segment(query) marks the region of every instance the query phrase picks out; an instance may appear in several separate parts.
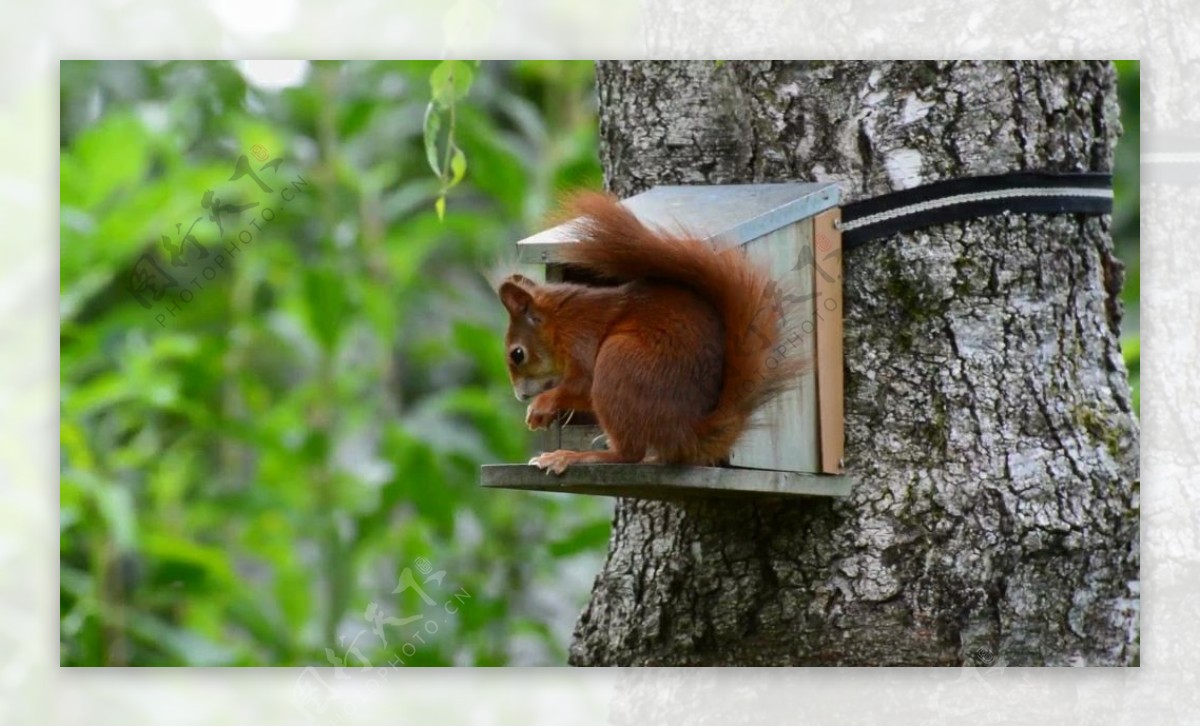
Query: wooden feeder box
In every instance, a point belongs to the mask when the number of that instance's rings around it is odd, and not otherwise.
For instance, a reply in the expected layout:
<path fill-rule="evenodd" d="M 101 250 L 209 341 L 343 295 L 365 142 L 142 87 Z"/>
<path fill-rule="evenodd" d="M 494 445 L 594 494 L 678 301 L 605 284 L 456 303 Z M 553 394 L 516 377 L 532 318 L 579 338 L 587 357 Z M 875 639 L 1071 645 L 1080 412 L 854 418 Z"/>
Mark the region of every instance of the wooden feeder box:
<path fill-rule="evenodd" d="M 553 475 L 526 464 L 483 465 L 480 482 L 486 487 L 652 498 L 780 496 L 846 496 L 852 481 L 843 475 L 843 380 L 841 235 L 837 227 L 840 192 L 835 184 L 783 183 L 739 185 L 661 186 L 622 201 L 644 224 L 671 232 L 682 231 L 724 244 L 743 246 L 751 258 L 766 268 L 793 297 L 788 316 L 802 316 L 795 328 L 802 334 L 797 354 L 809 356 L 813 364 L 797 379 L 796 386 L 774 400 L 755 415 L 761 424 L 747 432 L 735 446 L 727 467 L 677 467 L 648 464 L 595 464 L 570 466 L 563 475 Z M 561 264 L 561 250 L 573 242 L 569 222 L 517 242 L 519 262 L 545 265 L 547 283 L 573 279 L 572 271 Z M 542 435 L 541 451 L 603 447 L 602 432 L 592 419 L 576 416 L 566 425 L 555 424 Z"/>

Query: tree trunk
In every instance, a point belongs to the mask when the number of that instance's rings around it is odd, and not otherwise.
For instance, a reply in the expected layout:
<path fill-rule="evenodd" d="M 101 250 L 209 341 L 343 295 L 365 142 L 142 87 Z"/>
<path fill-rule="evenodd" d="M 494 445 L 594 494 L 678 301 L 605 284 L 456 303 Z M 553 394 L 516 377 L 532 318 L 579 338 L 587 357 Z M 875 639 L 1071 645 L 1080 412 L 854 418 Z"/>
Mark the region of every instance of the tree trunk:
<path fill-rule="evenodd" d="M 569 660 L 575 665 L 960 665 L 1127 665 L 1136 661 L 1138 597 L 1138 429 L 1119 345 L 1121 264 L 1114 258 L 1107 217 L 1007 214 L 876 240 L 845 257 L 846 467 L 857 483 L 850 498 L 761 503 L 676 503 L 623 499 L 617 502 L 609 555 L 574 634 Z M 941 179 L 1025 169 L 1110 170 L 1118 125 L 1114 71 L 1108 63 L 605 62 L 598 65 L 602 158 L 609 188 L 623 198 L 659 184 L 713 184 L 794 180 L 841 182 L 847 202 Z"/>

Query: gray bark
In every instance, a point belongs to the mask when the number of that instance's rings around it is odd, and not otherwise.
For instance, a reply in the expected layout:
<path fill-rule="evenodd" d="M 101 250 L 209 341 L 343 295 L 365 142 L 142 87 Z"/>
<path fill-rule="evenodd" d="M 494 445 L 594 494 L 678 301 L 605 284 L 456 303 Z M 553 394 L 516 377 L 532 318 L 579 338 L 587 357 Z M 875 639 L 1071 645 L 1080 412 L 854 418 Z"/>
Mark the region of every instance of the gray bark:
<path fill-rule="evenodd" d="M 1136 660 L 1138 589 L 1138 431 L 1119 345 L 1121 267 L 1113 253 L 1107 217 L 1004 215 L 923 230 L 871 243 L 845 258 L 846 464 L 857 483 L 850 498 L 763 503 L 677 503 L 622 499 L 617 502 L 609 555 L 577 626 L 569 656 L 572 664 L 927 665 L 1127 665 Z M 1109 170 L 1118 127 L 1114 70 L 1107 63 L 823 63 L 777 62 L 605 63 L 598 66 L 603 164 L 610 189 L 624 197 L 658 184 L 709 184 L 793 180 L 842 182 L 847 201 L 944 178 L 1024 169 Z"/>

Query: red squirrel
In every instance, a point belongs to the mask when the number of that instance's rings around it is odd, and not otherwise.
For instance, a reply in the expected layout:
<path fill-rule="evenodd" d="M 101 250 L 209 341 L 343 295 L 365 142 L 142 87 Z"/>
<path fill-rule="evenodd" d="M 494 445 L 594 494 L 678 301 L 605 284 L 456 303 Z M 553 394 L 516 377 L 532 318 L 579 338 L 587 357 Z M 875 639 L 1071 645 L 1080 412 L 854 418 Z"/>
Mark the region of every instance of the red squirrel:
<path fill-rule="evenodd" d="M 611 196 L 596 192 L 577 193 L 564 207 L 565 216 L 572 217 L 576 243 L 564 245 L 563 261 L 574 268 L 619 283 L 609 288 L 572 283 L 539 284 L 519 274 L 506 278 L 497 292 L 511 319 L 506 336 L 507 366 L 517 399 L 529 400 L 526 421 L 531 430 L 549 426 L 562 411 L 593 412 L 608 439 L 608 450 L 580 451 L 557 450 L 537 456 L 529 463 L 559 475 L 571 464 L 657 462 L 665 464 L 716 465 L 724 462 L 756 409 L 793 383 L 804 362 L 780 355 L 782 305 L 779 291 L 768 274 L 750 262 L 738 246 L 719 247 L 698 238 L 652 230 Z"/>

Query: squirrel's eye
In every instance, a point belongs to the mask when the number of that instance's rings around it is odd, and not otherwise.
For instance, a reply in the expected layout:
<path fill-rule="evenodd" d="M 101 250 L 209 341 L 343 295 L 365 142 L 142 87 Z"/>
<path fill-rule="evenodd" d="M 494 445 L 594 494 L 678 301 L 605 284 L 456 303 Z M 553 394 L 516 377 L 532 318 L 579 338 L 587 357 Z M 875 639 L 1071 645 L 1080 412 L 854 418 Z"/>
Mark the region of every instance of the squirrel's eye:
<path fill-rule="evenodd" d="M 516 346 L 510 352 L 510 359 L 514 365 L 519 365 L 525 360 L 525 353 L 522 347 Z"/>

